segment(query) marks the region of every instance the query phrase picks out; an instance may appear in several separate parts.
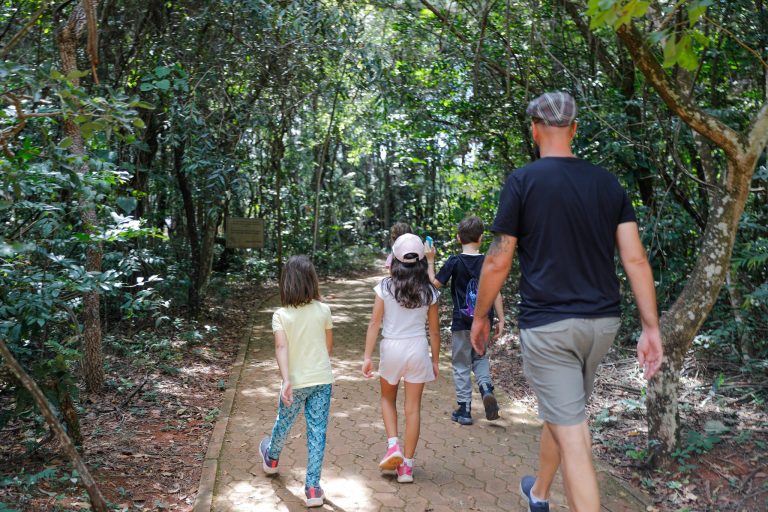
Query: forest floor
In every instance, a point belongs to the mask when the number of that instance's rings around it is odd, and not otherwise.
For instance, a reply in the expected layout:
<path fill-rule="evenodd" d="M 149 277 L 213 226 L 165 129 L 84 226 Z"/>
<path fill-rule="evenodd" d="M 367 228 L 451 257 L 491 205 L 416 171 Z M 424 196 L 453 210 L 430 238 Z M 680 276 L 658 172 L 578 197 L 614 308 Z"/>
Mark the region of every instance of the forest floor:
<path fill-rule="evenodd" d="M 113 325 L 105 339 L 106 384 L 104 392 L 98 395 L 80 394 L 81 429 L 84 437 L 82 454 L 109 503 L 120 511 L 191 510 L 197 494 L 203 459 L 230 371 L 253 314 L 263 299 L 276 292 L 276 287 L 247 282 L 231 282 L 219 287 L 213 285 L 202 318 L 194 324 L 178 318 L 159 328 L 149 327 L 140 331 L 129 325 Z M 89 501 L 69 463 L 45 428 L 37 428 L 34 420 L 11 422 L 0 431 L 0 511 L 70 511 L 90 509 Z M 0 413 L 14 406 L 12 397 L 0 393 Z"/>
<path fill-rule="evenodd" d="M 177 320 L 170 326 L 134 332 L 127 326 L 114 326 L 107 340 L 107 371 L 105 392 L 97 396 L 81 395 L 81 425 L 84 436 L 84 456 L 100 484 L 103 493 L 117 511 L 191 510 L 196 496 L 202 463 L 230 369 L 254 311 L 262 300 L 276 291 L 274 284 L 231 283 L 213 292 L 201 321 L 195 324 Z M 647 430 L 641 393 L 643 382 L 632 353 L 614 347 L 601 368 L 589 408 L 596 459 L 618 477 L 644 489 L 655 501 L 655 511 L 768 511 L 768 416 L 764 403 L 767 390 L 749 386 L 750 378 L 721 359 L 691 359 L 686 367 L 681 395 L 681 422 L 689 432 L 679 467 L 667 472 L 651 472 L 646 465 Z M 44 428 L 35 428 L 35 420 L 10 422 L 0 432 L 0 512 L 90 510 L 87 495 L 78 484 L 78 477 Z M 535 409 L 535 398 L 523 377 L 518 340 L 514 328 L 489 350 L 495 382 L 514 400 Z M 13 399 L 0 391 L 0 413 L 14 406 Z M 449 301 L 443 301 L 442 319 L 450 318 Z M 451 343 L 447 330 L 443 339 Z"/>

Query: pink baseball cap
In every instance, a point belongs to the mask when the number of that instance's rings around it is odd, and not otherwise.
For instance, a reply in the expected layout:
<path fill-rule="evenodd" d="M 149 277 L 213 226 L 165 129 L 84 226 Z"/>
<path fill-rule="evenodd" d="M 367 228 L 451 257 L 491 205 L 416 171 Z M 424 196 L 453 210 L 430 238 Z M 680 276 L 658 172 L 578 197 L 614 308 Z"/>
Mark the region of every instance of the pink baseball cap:
<path fill-rule="evenodd" d="M 392 253 L 397 260 L 404 263 L 413 263 L 422 259 L 425 257 L 424 245 L 421 239 L 416 235 L 410 233 L 406 233 L 398 237 L 392 247 Z"/>

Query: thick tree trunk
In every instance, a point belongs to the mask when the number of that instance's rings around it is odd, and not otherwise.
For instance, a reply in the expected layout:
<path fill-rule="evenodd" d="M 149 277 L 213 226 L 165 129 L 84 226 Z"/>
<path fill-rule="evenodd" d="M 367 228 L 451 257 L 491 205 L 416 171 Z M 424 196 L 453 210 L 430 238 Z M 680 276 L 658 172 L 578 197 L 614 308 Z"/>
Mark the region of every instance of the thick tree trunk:
<path fill-rule="evenodd" d="M 24 370 L 13 356 L 4 341 L 0 338 L 0 354 L 4 360 L 5 364 L 19 381 L 30 393 L 46 421 L 55 435 L 66 455 L 71 459 L 81 478 L 82 483 L 88 493 L 94 509 L 98 512 L 105 512 L 109 510 L 105 500 L 99 488 L 66 432 L 56 417 L 49 403 L 40 389 L 34 381 Z"/>
<path fill-rule="evenodd" d="M 679 413 L 677 399 L 680 374 L 686 354 L 691 346 L 693 339 L 717 300 L 729 267 L 739 220 L 744 208 L 749 190 L 749 179 L 754 169 L 754 161 L 747 161 L 744 168 L 730 162 L 728 169 L 729 180 L 725 188 L 713 194 L 708 223 L 702 238 L 698 258 L 683 290 L 673 305 L 661 318 L 661 327 L 664 346 L 664 362 L 657 378 L 648 384 L 648 410 L 649 438 L 658 442 L 651 449 L 661 465 L 671 462 L 670 456 L 679 444 Z"/>
<path fill-rule="evenodd" d="M 670 461 L 679 439 L 677 399 L 676 393 L 684 357 L 697 333 L 716 301 L 723 284 L 729 266 L 739 220 L 748 196 L 750 183 L 758 157 L 768 142 L 768 101 L 759 111 L 745 132 L 739 133 L 695 104 L 694 99 L 667 75 L 641 33 L 631 23 L 617 28 L 617 34 L 631 55 L 636 66 L 670 109 L 684 122 L 723 151 L 728 162 L 727 171 L 721 181 L 707 180 L 715 188 L 710 193 L 709 210 L 697 260 L 683 290 L 671 308 L 662 316 L 661 325 L 664 347 L 664 362 L 657 378 L 649 383 L 648 402 L 649 435 L 656 460 L 662 465 Z"/>
<path fill-rule="evenodd" d="M 86 389 L 91 392 L 99 392 L 102 388 L 104 378 L 100 310 L 100 295 L 98 289 L 83 294 L 83 366 Z M 57 39 L 63 74 L 67 75 L 77 70 L 77 49 L 78 43 L 87 26 L 86 14 L 83 3 L 79 3 L 73 10 L 67 22 L 58 32 Z M 70 153 L 85 160 L 86 154 L 84 140 L 79 127 L 72 119 L 67 119 L 64 123 L 63 135 L 71 140 Z M 79 203 L 81 220 L 86 232 L 92 232 L 98 222 L 94 206 L 82 194 Z M 86 249 L 86 271 L 96 273 L 101 272 L 102 250 L 98 243 L 90 243 Z M 87 163 L 82 163 L 78 172 L 85 175 L 88 171 Z M 79 78 L 71 78 L 71 82 L 75 87 L 79 87 Z M 96 10 L 96 0 L 85 0 L 91 2 L 90 9 Z"/>

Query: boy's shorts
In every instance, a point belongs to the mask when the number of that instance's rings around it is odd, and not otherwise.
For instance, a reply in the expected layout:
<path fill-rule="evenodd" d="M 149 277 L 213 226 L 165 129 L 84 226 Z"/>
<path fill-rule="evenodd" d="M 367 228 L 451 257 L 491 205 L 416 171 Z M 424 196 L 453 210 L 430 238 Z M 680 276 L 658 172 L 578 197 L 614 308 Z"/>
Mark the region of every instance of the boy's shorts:
<path fill-rule="evenodd" d="M 620 326 L 620 319 L 616 317 L 603 318 L 570 318 L 520 331 L 524 374 L 538 397 L 539 419 L 557 425 L 576 425 L 586 420 L 585 405 L 593 389 L 596 369 L 613 342 Z"/>
<path fill-rule="evenodd" d="M 410 383 L 425 383 L 435 380 L 430 353 L 430 348 L 425 336 L 412 338 L 396 339 L 383 338 L 380 345 L 379 375 L 392 385 L 397 385 L 401 378 Z"/>

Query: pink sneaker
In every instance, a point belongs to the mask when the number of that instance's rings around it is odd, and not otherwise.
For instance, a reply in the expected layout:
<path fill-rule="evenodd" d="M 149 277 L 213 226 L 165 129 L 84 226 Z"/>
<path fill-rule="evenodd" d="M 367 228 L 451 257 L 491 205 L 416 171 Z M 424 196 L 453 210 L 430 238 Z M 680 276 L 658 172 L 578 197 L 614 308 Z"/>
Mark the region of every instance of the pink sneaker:
<path fill-rule="evenodd" d="M 413 483 L 413 467 L 404 463 L 397 467 L 397 481 L 400 483 Z"/>
<path fill-rule="evenodd" d="M 396 470 L 403 462 L 403 455 L 400 449 L 399 444 L 395 444 L 387 450 L 386 454 L 379 464 L 379 468 L 383 471 L 390 470 Z"/>

